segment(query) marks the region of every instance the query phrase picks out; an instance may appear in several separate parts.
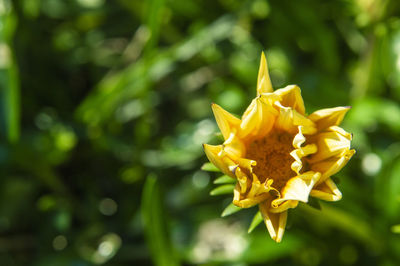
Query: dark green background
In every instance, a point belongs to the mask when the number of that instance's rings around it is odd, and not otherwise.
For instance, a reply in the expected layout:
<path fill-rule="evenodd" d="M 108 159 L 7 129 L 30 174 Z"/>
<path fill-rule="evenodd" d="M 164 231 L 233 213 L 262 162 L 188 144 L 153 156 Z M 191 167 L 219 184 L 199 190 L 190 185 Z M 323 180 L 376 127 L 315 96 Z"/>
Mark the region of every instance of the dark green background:
<path fill-rule="evenodd" d="M 0 0 L 0 265 L 70 266 L 103 265 L 191 265 L 203 263 L 209 265 L 400 265 L 400 201 L 400 2 L 395 0 L 288 1 L 240 0 L 64 0 Z M 253 208 L 220 219 L 220 214 L 231 201 L 232 195 L 209 196 L 218 173 L 201 171 L 200 167 L 207 161 L 201 143 L 221 143 L 210 107 L 212 101 L 239 116 L 254 97 L 261 50 L 266 52 L 273 85 L 276 89 L 293 83 L 300 86 L 308 113 L 321 108 L 352 105 L 342 127 L 354 134 L 353 146 L 358 152 L 335 178 L 344 198 L 336 203 L 320 203 L 323 211 L 303 205 L 289 212 L 289 221 L 282 243 L 276 244 L 270 238 L 264 225 L 247 235 L 247 228 L 257 209 Z"/>

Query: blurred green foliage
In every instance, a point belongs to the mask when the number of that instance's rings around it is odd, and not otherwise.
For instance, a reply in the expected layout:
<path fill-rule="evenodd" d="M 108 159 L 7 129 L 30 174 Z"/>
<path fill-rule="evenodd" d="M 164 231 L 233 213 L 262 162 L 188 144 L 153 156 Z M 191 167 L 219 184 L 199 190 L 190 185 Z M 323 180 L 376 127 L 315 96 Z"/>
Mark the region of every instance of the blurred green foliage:
<path fill-rule="evenodd" d="M 400 265 L 400 2 L 395 0 L 288 1 L 244 0 L 146 0 L 68 0 L 0 0 L 0 235 L 0 265 L 190 265 L 203 263 L 210 265 Z M 354 134 L 353 144 L 358 153 L 337 176 L 344 198 L 338 203 L 320 204 L 321 210 L 303 205 L 289 213 L 289 223 L 282 244 L 273 243 L 264 226 L 253 227 L 260 220 L 255 208 L 238 212 L 230 203 L 232 197 L 214 189 L 213 182 L 230 188 L 229 179 L 200 169 L 206 160 L 201 143 L 217 143 L 221 140 L 209 104 L 214 101 L 233 113 L 241 114 L 254 95 L 260 54 L 264 50 L 267 56 L 273 85 L 276 89 L 293 83 L 300 86 L 309 113 L 317 109 L 345 105 L 352 105 L 343 127 Z M 247 235 L 247 229 L 254 216 L 251 233 Z"/>

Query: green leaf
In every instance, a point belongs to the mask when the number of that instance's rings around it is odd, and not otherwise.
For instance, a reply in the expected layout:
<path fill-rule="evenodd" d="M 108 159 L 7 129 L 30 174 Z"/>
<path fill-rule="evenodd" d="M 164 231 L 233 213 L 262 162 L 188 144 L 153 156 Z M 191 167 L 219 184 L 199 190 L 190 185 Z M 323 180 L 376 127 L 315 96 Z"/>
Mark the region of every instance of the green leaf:
<path fill-rule="evenodd" d="M 222 175 L 224 176 L 221 176 L 216 179 L 215 179 L 213 183 L 216 184 L 222 184 L 231 183 L 235 183 L 236 181 L 235 179 L 226 175 Z"/>
<path fill-rule="evenodd" d="M 251 233 L 263 220 L 263 219 L 262 215 L 260 211 L 258 211 L 253 218 L 248 230 L 248 233 Z"/>
<path fill-rule="evenodd" d="M 224 185 L 217 187 L 210 192 L 210 195 L 214 196 L 217 195 L 229 194 L 233 193 L 233 188 L 234 190 L 235 185 L 227 184 L 225 185 Z"/>
<path fill-rule="evenodd" d="M 147 179 L 144 185 L 142 199 L 141 207 L 144 231 L 145 236 L 152 255 L 151 257 L 155 265 L 159 266 L 180 265 L 174 255 L 172 248 L 172 244 L 167 233 L 166 219 L 164 214 L 160 189 L 156 176 L 154 174 L 150 174 Z"/>
<path fill-rule="evenodd" d="M 214 165 L 213 164 L 208 162 L 208 163 L 203 164 L 203 167 L 202 165 L 201 170 L 213 172 L 220 172 L 220 170 Z"/>
<path fill-rule="evenodd" d="M 232 203 L 230 203 L 224 210 L 221 215 L 221 217 L 225 217 L 235 213 L 243 209 L 239 207 L 238 207 Z"/>

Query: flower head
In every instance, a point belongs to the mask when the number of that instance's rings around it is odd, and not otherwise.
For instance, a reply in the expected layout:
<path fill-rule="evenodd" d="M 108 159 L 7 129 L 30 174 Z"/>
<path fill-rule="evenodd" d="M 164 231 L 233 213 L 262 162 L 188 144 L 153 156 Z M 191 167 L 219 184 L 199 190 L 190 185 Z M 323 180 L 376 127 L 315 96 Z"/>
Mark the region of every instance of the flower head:
<path fill-rule="evenodd" d="M 237 180 L 234 191 L 233 204 L 242 208 L 247 208 L 258 205 L 271 238 L 277 242 L 281 241 L 285 228 L 288 209 L 297 207 L 299 201 L 307 203 L 310 196 L 329 201 L 336 201 L 341 199 L 341 193 L 330 177 L 335 174 L 345 165 L 355 152 L 350 146 L 352 135 L 339 127 L 349 107 L 338 107 L 319 110 L 307 116 L 299 86 L 292 85 L 273 91 L 264 54 L 262 52 L 257 85 L 257 96 L 252 101 L 240 119 L 234 116 L 216 104 L 212 104 L 212 109 L 217 123 L 225 140 L 222 145 L 212 145 L 204 144 L 204 150 L 209 160 L 225 174 Z"/>

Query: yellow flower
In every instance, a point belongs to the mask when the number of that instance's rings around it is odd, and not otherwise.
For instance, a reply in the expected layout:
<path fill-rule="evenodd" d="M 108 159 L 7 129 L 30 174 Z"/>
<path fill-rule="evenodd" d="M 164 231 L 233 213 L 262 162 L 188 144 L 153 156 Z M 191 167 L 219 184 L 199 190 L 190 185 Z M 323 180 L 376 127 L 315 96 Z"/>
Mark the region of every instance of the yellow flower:
<path fill-rule="evenodd" d="M 299 86 L 292 85 L 273 91 L 264 54 L 262 53 L 257 85 L 257 95 L 244 113 L 241 119 L 234 116 L 216 104 L 212 104 L 212 108 L 216 121 L 225 140 L 222 145 L 212 145 L 204 144 L 204 150 L 209 160 L 225 174 L 237 180 L 234 191 L 233 204 L 242 208 L 247 208 L 258 205 L 271 238 L 277 242 L 281 241 L 285 228 L 288 209 L 297 207 L 299 201 L 307 203 L 309 196 L 329 201 L 336 201 L 341 199 L 341 193 L 330 177 L 339 171 L 345 165 L 355 152 L 350 146 L 352 135 L 339 127 L 349 107 L 338 107 L 319 110 L 307 116 Z"/>

